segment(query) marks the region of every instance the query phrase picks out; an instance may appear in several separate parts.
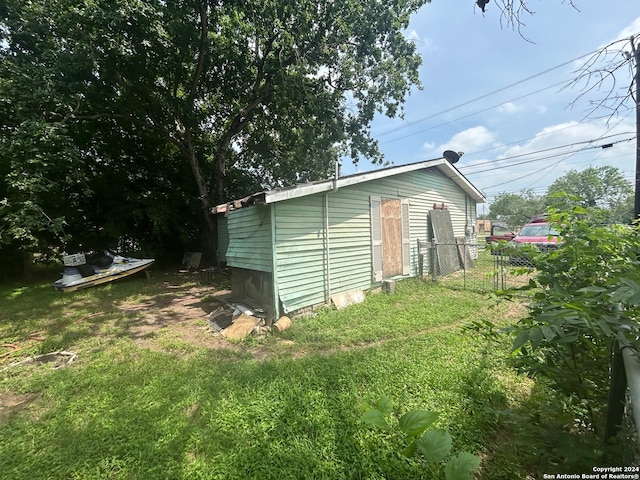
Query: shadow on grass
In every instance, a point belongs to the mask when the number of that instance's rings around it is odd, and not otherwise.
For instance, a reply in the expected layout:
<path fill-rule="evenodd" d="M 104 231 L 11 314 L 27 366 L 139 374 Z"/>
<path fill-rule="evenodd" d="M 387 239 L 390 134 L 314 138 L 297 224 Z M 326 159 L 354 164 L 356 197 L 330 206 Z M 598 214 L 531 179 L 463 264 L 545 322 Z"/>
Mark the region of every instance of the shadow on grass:
<path fill-rule="evenodd" d="M 69 348 L 79 342 L 86 340 L 94 341 L 99 337 L 114 338 L 129 337 L 135 339 L 148 338 L 154 334 L 147 327 L 151 322 L 156 330 L 184 319 L 184 312 L 175 312 L 168 308 L 176 299 L 181 300 L 192 287 L 215 291 L 215 284 L 207 287 L 199 284 L 197 274 L 180 274 L 173 272 L 154 272 L 151 279 L 145 279 L 142 273 L 110 283 L 79 291 L 66 293 L 55 291 L 50 282 L 44 283 L 0 285 L 0 309 L 3 313 L 0 322 L 0 337 L 5 345 L 0 352 L 0 362 L 4 359 Z M 187 299 L 179 304 L 183 310 L 190 310 L 204 314 L 210 304 L 198 298 Z M 143 316 L 145 311 L 154 313 L 153 323 Z"/>
<path fill-rule="evenodd" d="M 403 457 L 399 453 L 406 445 L 400 436 L 370 429 L 360 421 L 360 406 L 387 394 L 395 400 L 397 416 L 416 407 L 440 412 L 438 427 L 450 429 L 456 450 L 479 452 L 483 457 L 481 479 L 522 478 L 533 472 L 550 473 L 558 456 L 550 433 L 562 426 L 562 421 L 551 413 L 559 401 L 533 382 L 517 378 L 499 360 L 506 352 L 484 350 L 479 340 L 455 331 L 440 330 L 391 340 L 369 348 L 260 361 L 227 351 L 200 350 L 188 358 L 138 348 L 130 341 L 95 347 L 89 360 L 62 370 L 23 375 L 18 371 L 8 374 L 4 387 L 26 392 L 41 392 L 33 404 L 0 424 L 0 469 L 15 478 L 220 478 L 237 479 L 292 478 L 441 478 L 442 467 Z M 27 336 L 36 326 L 50 335 L 52 348 L 101 334 L 108 321 L 112 338 L 131 337 L 131 329 L 145 321 L 137 312 L 122 313 L 122 303 L 159 308 L 168 301 L 167 290 L 186 292 L 190 284 L 173 285 L 159 278 L 151 283 L 122 284 L 66 295 L 37 288 L 1 293 L 0 307 L 7 305 L 13 320 L 8 326 L 3 319 L 0 329 Z M 170 314 L 166 322 L 178 320 Z"/>

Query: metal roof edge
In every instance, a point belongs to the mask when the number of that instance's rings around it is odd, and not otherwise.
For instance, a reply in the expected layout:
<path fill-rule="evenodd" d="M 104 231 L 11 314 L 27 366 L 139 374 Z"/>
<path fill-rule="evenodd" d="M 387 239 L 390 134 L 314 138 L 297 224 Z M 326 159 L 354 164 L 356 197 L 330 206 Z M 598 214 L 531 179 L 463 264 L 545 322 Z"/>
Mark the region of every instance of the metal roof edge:
<path fill-rule="evenodd" d="M 444 163 L 449 163 L 445 158 L 438 158 L 404 165 L 393 166 L 368 172 L 358 173 L 338 178 L 337 181 L 333 178 L 316 182 L 278 189 L 264 192 L 264 199 L 265 203 L 272 203 L 322 192 L 330 191 L 336 188 L 339 189 L 348 186 L 382 178 L 440 165 Z"/>
<path fill-rule="evenodd" d="M 485 195 L 472 184 L 454 165 L 447 161 L 441 163 L 438 167 L 445 175 L 453 181 L 464 191 L 478 203 L 486 203 L 486 199 Z M 447 175 L 447 173 L 453 173 L 453 175 Z"/>
<path fill-rule="evenodd" d="M 447 160 L 442 157 L 409 164 L 389 167 L 368 172 L 358 173 L 341 177 L 336 180 L 332 178 L 268 191 L 258 192 L 250 196 L 256 202 L 269 204 L 342 188 L 352 185 L 432 167 L 437 167 L 446 177 L 450 179 L 478 203 L 486 203 L 486 198 L 481 191 L 471 184 L 458 169 Z M 227 210 L 229 203 L 212 208 L 214 213 L 223 213 Z"/>

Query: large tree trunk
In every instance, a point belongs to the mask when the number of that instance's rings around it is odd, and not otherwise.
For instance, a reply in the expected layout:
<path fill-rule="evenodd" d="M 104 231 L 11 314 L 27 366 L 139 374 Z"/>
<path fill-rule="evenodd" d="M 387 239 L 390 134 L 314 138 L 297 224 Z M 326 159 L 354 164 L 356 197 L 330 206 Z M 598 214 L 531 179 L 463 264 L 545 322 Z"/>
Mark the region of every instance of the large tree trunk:
<path fill-rule="evenodd" d="M 200 202 L 201 216 L 201 228 L 202 265 L 219 267 L 219 262 L 217 252 L 218 241 L 217 234 L 217 221 L 211 210 L 210 194 L 208 185 L 199 164 L 194 146 L 191 137 L 188 133 L 186 137 L 185 153 L 188 159 L 197 187 Z"/>
<path fill-rule="evenodd" d="M 33 280 L 33 268 L 34 256 L 33 252 L 23 252 L 23 278 L 28 281 Z"/>

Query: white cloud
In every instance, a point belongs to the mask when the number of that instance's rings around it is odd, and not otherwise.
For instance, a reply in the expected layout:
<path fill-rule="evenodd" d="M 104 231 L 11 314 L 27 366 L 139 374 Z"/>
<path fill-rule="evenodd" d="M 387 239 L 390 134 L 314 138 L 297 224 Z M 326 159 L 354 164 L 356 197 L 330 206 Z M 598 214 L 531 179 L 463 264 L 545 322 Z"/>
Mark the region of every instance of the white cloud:
<path fill-rule="evenodd" d="M 414 41 L 419 40 L 420 40 L 420 37 L 418 33 L 415 29 L 411 29 L 404 32 L 404 35 L 406 39 Z"/>
<path fill-rule="evenodd" d="M 445 150 L 463 151 L 477 151 L 485 149 L 489 146 L 493 145 L 495 141 L 495 135 L 490 130 L 483 126 L 476 126 L 455 134 L 449 141 L 439 146 L 436 150 L 440 153 Z"/>
<path fill-rule="evenodd" d="M 418 49 L 418 50 L 431 49 L 433 48 L 433 44 L 429 38 L 425 37 L 421 37 L 417 30 L 413 29 L 403 31 L 404 37 L 408 40 L 414 43 Z"/>
<path fill-rule="evenodd" d="M 640 31 L 640 16 L 634 20 L 626 27 L 619 33 L 615 40 L 623 39 L 627 39 L 634 35 L 638 34 Z"/>
<path fill-rule="evenodd" d="M 523 107 L 512 102 L 508 102 L 501 105 L 497 107 L 497 112 L 503 114 L 513 114 L 523 110 Z"/>
<path fill-rule="evenodd" d="M 479 188 L 491 195 L 501 192 L 518 192 L 524 189 L 533 189 L 541 195 L 554 180 L 572 170 L 582 170 L 591 166 L 595 167 L 609 165 L 617 168 L 628 178 L 633 167 L 635 140 L 631 141 L 635 127 L 630 119 L 607 124 L 606 118 L 586 123 L 573 121 L 555 124 L 543 128 L 531 138 L 516 145 L 510 145 L 504 148 L 491 159 L 476 159 L 463 165 L 462 171 Z M 603 149 L 602 145 L 612 144 L 610 148 Z"/>

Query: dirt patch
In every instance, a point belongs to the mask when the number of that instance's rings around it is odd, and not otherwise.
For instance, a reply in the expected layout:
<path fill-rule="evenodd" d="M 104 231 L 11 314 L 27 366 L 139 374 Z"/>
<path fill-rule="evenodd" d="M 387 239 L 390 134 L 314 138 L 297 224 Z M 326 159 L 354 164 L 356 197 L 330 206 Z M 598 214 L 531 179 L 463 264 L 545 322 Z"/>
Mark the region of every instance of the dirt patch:
<path fill-rule="evenodd" d="M 197 347 L 217 349 L 224 348 L 229 348 L 233 346 L 219 335 L 214 335 L 206 320 L 207 315 L 218 307 L 230 293 L 228 290 L 219 290 L 212 294 L 210 286 L 199 286 L 184 288 L 167 286 L 167 293 L 140 303 L 125 303 L 119 306 L 119 309 L 135 318 L 128 325 L 128 333 L 139 345 L 150 348 L 160 348 L 159 337 L 174 337 Z"/>
<path fill-rule="evenodd" d="M 10 392 L 0 392 L 0 420 L 4 420 L 10 417 L 10 416 L 18 413 L 30 405 L 41 397 L 41 394 L 35 393 L 21 394 L 9 391 Z"/>

